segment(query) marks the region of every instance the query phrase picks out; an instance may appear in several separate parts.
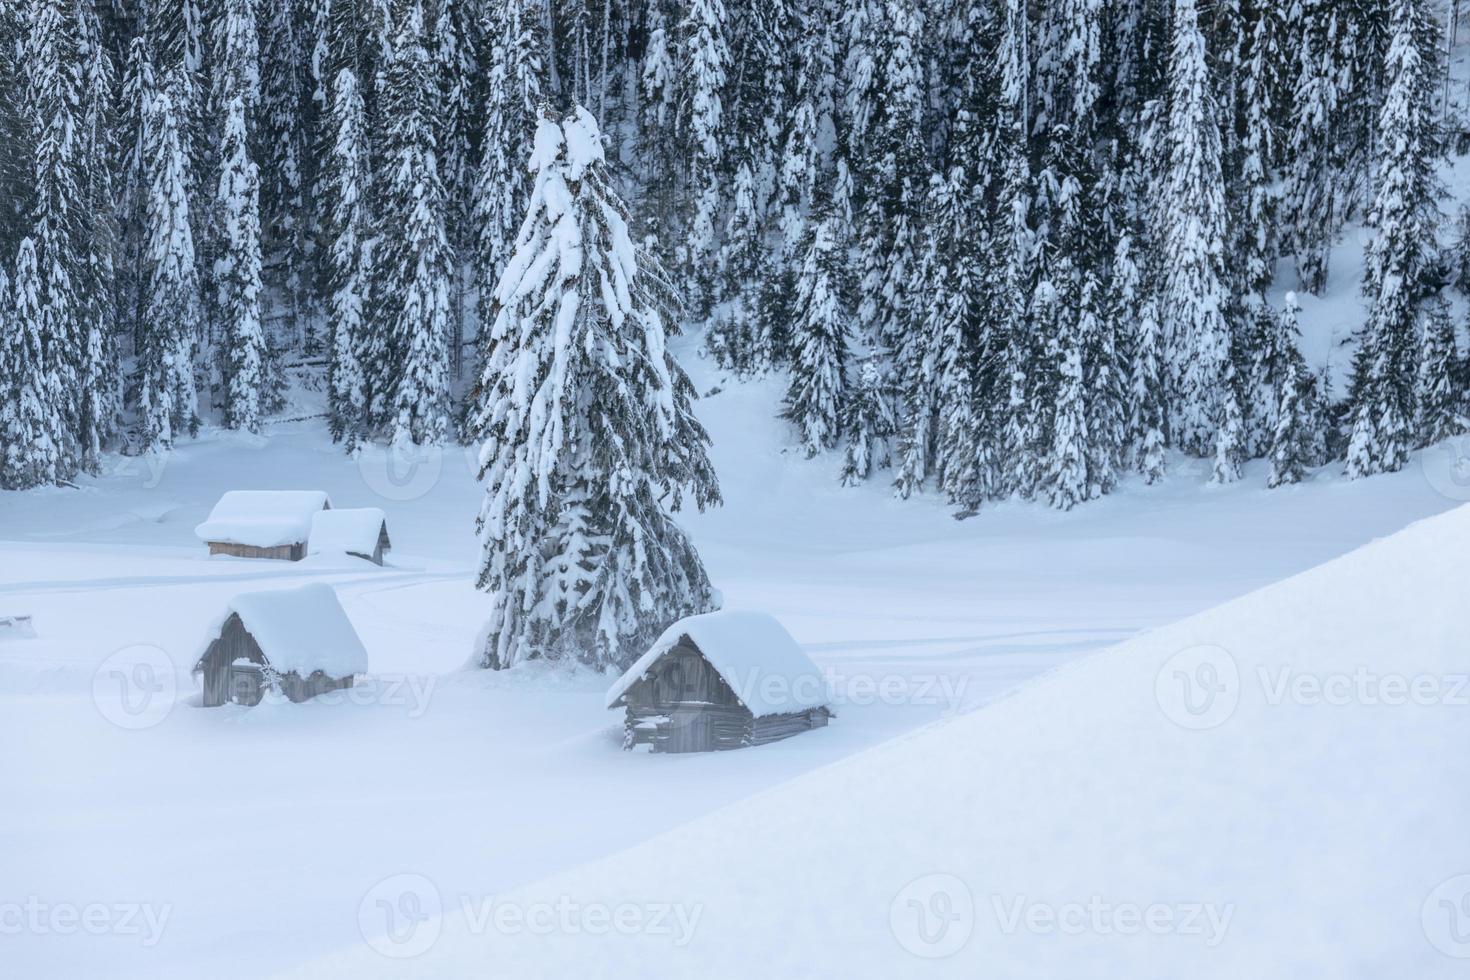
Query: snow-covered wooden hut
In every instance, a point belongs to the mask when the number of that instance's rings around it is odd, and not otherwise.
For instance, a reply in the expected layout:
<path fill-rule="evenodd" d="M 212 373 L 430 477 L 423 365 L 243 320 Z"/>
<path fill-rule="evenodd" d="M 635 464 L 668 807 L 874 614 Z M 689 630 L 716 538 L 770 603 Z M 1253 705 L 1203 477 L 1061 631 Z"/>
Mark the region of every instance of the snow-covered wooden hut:
<path fill-rule="evenodd" d="M 678 753 L 738 748 L 771 742 L 826 725 L 831 716 L 824 677 L 780 623 L 766 613 L 728 610 L 685 618 L 673 624 L 607 693 L 607 708 L 625 708 L 625 749 L 648 743 L 653 751 Z"/>
<path fill-rule="evenodd" d="M 210 554 L 297 561 L 304 557 L 314 514 L 331 508 L 327 493 L 320 491 L 291 490 L 287 491 L 228 491 L 220 498 L 206 521 L 195 528 L 197 537 L 209 545 Z"/>
<path fill-rule="evenodd" d="M 367 653 L 331 586 L 312 584 L 296 588 L 250 592 L 233 597 L 193 668 L 201 678 L 204 707 L 234 703 L 254 706 L 268 688 L 277 690 L 296 703 L 326 692 L 353 686 L 354 675 L 367 671 Z"/>
<path fill-rule="evenodd" d="M 345 554 L 362 558 L 379 565 L 383 565 L 383 556 L 391 547 L 384 511 L 378 508 L 339 508 L 319 511 L 312 516 L 307 553 L 311 555 L 324 554 Z"/>

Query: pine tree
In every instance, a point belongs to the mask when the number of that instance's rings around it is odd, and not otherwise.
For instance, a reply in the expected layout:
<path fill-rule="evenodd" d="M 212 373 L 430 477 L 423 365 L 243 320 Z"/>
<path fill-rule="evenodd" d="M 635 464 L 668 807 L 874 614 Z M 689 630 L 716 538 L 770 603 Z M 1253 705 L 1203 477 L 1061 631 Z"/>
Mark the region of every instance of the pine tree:
<path fill-rule="evenodd" d="M 54 479 L 69 479 L 83 463 L 75 425 L 80 415 L 82 359 L 86 335 L 83 292 L 90 275 L 86 244 L 82 238 L 84 200 L 79 111 L 82 89 L 77 8 L 60 0 L 30 0 L 26 15 L 26 33 L 23 57 L 28 73 L 25 102 L 34 150 L 30 198 L 33 202 L 31 238 L 41 281 L 39 319 L 34 325 L 40 336 L 40 379 L 47 389 L 42 399 L 46 441 L 57 451 Z M 17 271 L 17 290 L 27 285 Z"/>
<path fill-rule="evenodd" d="M 330 244 L 331 273 L 330 330 L 331 345 L 328 379 L 329 427 L 334 441 L 344 441 L 349 453 L 370 433 L 372 396 L 364 364 L 382 361 L 385 346 L 369 337 L 367 309 L 371 300 L 373 232 L 368 197 L 372 187 L 370 149 L 368 145 L 364 104 L 354 69 L 343 67 L 335 79 L 331 114 L 332 142 L 325 160 L 324 191 L 335 235 Z"/>
<path fill-rule="evenodd" d="M 1270 407 L 1264 418 L 1269 434 L 1265 454 L 1272 463 L 1272 471 L 1266 481 L 1266 486 L 1281 486 L 1301 480 L 1309 468 L 1323 462 L 1323 421 L 1317 384 L 1299 350 L 1297 324 L 1297 295 L 1287 292 L 1285 308 L 1269 324 L 1260 359 L 1260 377 L 1270 390 Z"/>
<path fill-rule="evenodd" d="M 1088 466 L 1089 439 L 1083 356 L 1091 335 L 1098 329 L 1095 310 L 1090 294 L 1094 291 L 1090 282 L 1080 307 L 1075 312 L 1060 310 L 1063 332 L 1053 340 L 1051 347 L 1056 381 L 1055 404 L 1044 478 L 1045 491 L 1052 506 L 1064 511 L 1089 498 Z"/>
<path fill-rule="evenodd" d="M 802 259 L 796 282 L 792 338 L 791 378 L 781 416 L 795 423 L 801 435 L 801 443 L 808 457 L 835 446 L 840 433 L 846 389 L 846 364 L 850 329 L 849 310 L 851 288 L 844 246 L 837 238 L 829 204 L 822 203 L 811 223 L 801 249 Z"/>
<path fill-rule="evenodd" d="M 715 597 L 696 551 L 665 509 L 689 494 L 701 508 L 720 499 L 706 452 L 708 438 L 691 413 L 692 386 L 665 347 L 665 324 L 644 285 L 644 271 L 628 234 L 629 214 L 609 185 L 597 123 L 579 106 L 563 121 L 548 113 L 537 126 L 531 162 L 536 181 L 515 251 L 498 285 L 499 313 L 486 334 L 487 352 L 474 425 L 483 444 L 480 479 L 487 489 L 478 524 L 483 556 L 476 585 L 494 599 L 477 658 L 481 667 L 504 668 L 538 657 L 626 667 L 675 618 L 712 609 Z"/>
<path fill-rule="evenodd" d="M 1204 39 L 1198 25 L 1195 0 L 1176 0 L 1174 31 L 1170 59 L 1170 163 L 1163 261 L 1167 274 L 1164 297 L 1165 333 L 1168 345 L 1172 395 L 1171 435 L 1178 448 L 1202 456 L 1217 448 L 1216 432 L 1227 422 L 1227 387 L 1231 334 L 1226 318 L 1228 276 L 1225 266 L 1226 217 L 1217 112 L 1207 65 Z"/>
<path fill-rule="evenodd" d="M 405 0 L 400 9 L 392 60 L 386 72 L 382 97 L 387 122 L 384 156 L 387 169 L 384 207 L 399 219 L 384 226 L 381 260 L 377 262 L 381 285 L 373 294 L 380 298 L 391 340 L 389 352 L 393 390 L 384 400 L 394 445 L 440 443 L 448 435 L 452 267 L 445 227 L 445 193 L 439 177 L 431 112 L 434 105 L 433 78 L 425 45 L 422 0 Z"/>
<path fill-rule="evenodd" d="M 1139 472 L 1150 485 L 1162 478 L 1165 464 L 1165 435 L 1167 404 L 1164 386 L 1159 309 L 1155 291 L 1138 260 L 1138 254 L 1147 250 L 1135 249 L 1132 234 L 1124 233 L 1115 248 L 1109 314 L 1115 323 L 1132 325 L 1127 335 L 1128 373 L 1121 381 L 1126 385 L 1124 434 L 1121 462 Z"/>
<path fill-rule="evenodd" d="M 1369 220 L 1378 232 L 1367 252 L 1363 291 L 1371 306 L 1354 367 L 1351 395 L 1351 431 L 1347 453 L 1347 474 L 1353 478 L 1401 469 L 1413 443 L 1414 352 L 1420 310 L 1431 268 L 1437 210 L 1431 87 L 1426 82 L 1434 67 L 1423 60 L 1419 39 L 1429 15 L 1423 0 L 1394 0 L 1392 11 L 1393 37 L 1383 72 L 1391 83 L 1380 114 L 1383 154 L 1379 167 L 1378 188 Z"/>
<path fill-rule="evenodd" d="M 260 20 L 261 101 L 258 122 L 258 144 L 261 149 L 261 205 L 263 244 L 271 274 L 267 283 L 275 295 L 287 327 L 294 335 L 309 332 L 306 190 L 308 186 L 306 136 L 312 129 L 302 123 L 309 98 L 300 11 L 304 0 L 268 0 Z"/>
<path fill-rule="evenodd" d="M 79 186 L 82 196 L 80 240 L 85 264 L 80 292 L 82 330 L 78 383 L 79 398 L 77 434 L 83 470 L 94 473 L 100 469 L 102 451 L 119 426 L 122 403 L 122 389 L 117 351 L 118 295 L 116 290 L 117 188 L 114 173 L 117 162 L 114 65 L 97 11 L 83 6 L 79 11 L 79 57 L 83 66 L 78 138 L 81 164 Z"/>
<path fill-rule="evenodd" d="M 1284 25 L 1281 11 L 1269 2 L 1258 10 L 1243 87 L 1245 107 L 1242 174 L 1244 204 L 1241 221 L 1243 286 L 1251 294 L 1263 294 L 1274 279 L 1278 255 L 1277 218 L 1278 207 L 1276 169 L 1279 156 L 1275 128 L 1278 108 L 1274 101 L 1283 84 L 1279 76 L 1284 58 L 1281 46 Z"/>
<path fill-rule="evenodd" d="M 1289 153 L 1292 163 L 1285 192 L 1288 223 L 1295 252 L 1300 289 L 1313 294 L 1321 294 L 1327 283 L 1327 259 L 1336 227 L 1336 170 L 1333 164 L 1332 124 L 1338 112 L 1340 70 L 1336 62 L 1336 36 L 1339 31 L 1335 0 L 1301 0 L 1293 5 L 1289 36 L 1298 38 L 1297 76 Z"/>
<path fill-rule="evenodd" d="M 26 489 L 60 480 L 61 451 L 52 434 L 56 428 L 56 411 L 48 401 L 53 387 L 46 376 L 43 346 L 42 285 L 36 265 L 36 252 L 32 239 L 22 240 L 16 263 L 17 273 L 13 297 L 4 272 L 0 269 L 0 395 L 4 396 L 0 403 L 0 487 L 7 489 Z"/>
<path fill-rule="evenodd" d="M 268 356 L 261 310 L 261 249 L 258 169 L 251 154 L 247 112 L 257 102 L 256 73 L 249 60 L 255 49 L 256 26 L 254 0 L 227 0 L 223 13 L 225 20 L 225 62 L 220 69 L 228 74 L 222 83 L 226 101 L 217 202 L 223 225 L 223 251 L 214 269 L 224 329 L 224 424 L 254 433 L 260 430 L 263 411 L 271 405 L 278 380 L 267 369 Z"/>
<path fill-rule="evenodd" d="M 721 201 L 720 169 L 722 164 L 725 126 L 722 98 L 730 65 L 730 54 L 723 27 L 726 17 L 723 0 L 690 0 L 681 29 L 686 86 L 683 95 L 687 101 L 682 110 L 690 146 L 690 181 L 695 202 L 690 241 L 692 264 L 703 260 L 715 243 L 715 220 Z"/>
<path fill-rule="evenodd" d="M 199 335 L 199 290 L 187 188 L 186 163 L 181 136 L 181 119 L 175 107 L 181 72 L 176 71 L 146 101 L 144 162 L 147 180 L 144 309 L 139 366 L 142 375 L 140 401 L 145 446 L 150 451 L 169 450 L 178 434 L 197 431 L 198 415 L 193 362 Z"/>
<path fill-rule="evenodd" d="M 857 485 L 868 479 L 874 471 L 889 467 L 891 460 L 890 441 L 897 429 L 891 382 L 878 354 L 870 354 L 858 360 L 856 380 L 849 389 L 843 412 L 842 427 L 847 436 L 840 482 L 845 486 Z"/>
<path fill-rule="evenodd" d="M 1432 303 L 1425 318 L 1417 359 L 1414 400 L 1417 412 L 1416 427 L 1416 445 L 1421 447 L 1431 445 L 1465 430 L 1461 415 L 1462 398 L 1454 379 L 1455 368 L 1458 362 L 1454 324 L 1446 300 L 1438 296 Z"/>
<path fill-rule="evenodd" d="M 524 163 L 529 154 L 535 112 L 542 93 L 541 39 L 535 13 L 525 0 L 512 0 L 502 7 L 487 7 L 488 22 L 484 31 L 489 49 L 484 108 L 485 132 L 482 156 L 475 189 L 473 221 L 478 233 L 474 259 L 480 301 L 479 318 L 482 327 L 494 322 L 493 289 L 515 245 L 516 236 L 530 190 Z"/>
<path fill-rule="evenodd" d="M 1002 178 L 995 214 L 998 231 L 995 239 L 994 286 L 987 292 L 999 298 L 995 313 L 996 331 L 1003 346 L 1002 376 L 1005 393 L 1004 420 L 1001 438 L 1004 462 L 1003 493 L 1031 497 L 1039 483 L 1037 451 L 1042 441 L 1042 415 L 1034 375 L 1040 360 L 1036 336 L 1028 319 L 1028 301 L 1035 274 L 1035 242 L 1030 223 L 1031 175 L 1026 149 L 1029 64 L 1026 7 L 1020 0 L 1007 0 L 1006 22 L 1001 53 L 1001 111 L 996 134 L 998 166 Z"/>
<path fill-rule="evenodd" d="M 863 168 L 867 197 L 863 213 L 861 301 L 858 310 L 860 323 L 893 350 L 901 371 L 907 371 L 913 355 L 906 349 L 914 314 L 910 294 L 920 257 L 920 233 L 917 226 L 928 183 L 928 169 L 923 147 L 924 95 L 921 43 L 924 30 L 923 12 L 913 0 L 891 0 L 886 7 L 879 85 L 881 112 L 876 114 L 870 162 Z"/>

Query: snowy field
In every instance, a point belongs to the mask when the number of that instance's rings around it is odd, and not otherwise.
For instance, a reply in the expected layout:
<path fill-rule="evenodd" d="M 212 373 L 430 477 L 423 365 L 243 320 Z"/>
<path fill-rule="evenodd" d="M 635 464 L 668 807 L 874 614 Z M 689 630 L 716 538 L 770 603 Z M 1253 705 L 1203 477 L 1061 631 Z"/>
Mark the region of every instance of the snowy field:
<path fill-rule="evenodd" d="M 793 902 L 809 901 L 791 928 L 852 936 L 837 973 L 895 976 L 925 966 L 888 927 L 891 875 L 978 874 L 995 857 L 1008 887 L 1081 900 L 1117 885 L 1115 900 L 1170 901 L 1187 878 L 1158 877 L 1135 818 L 1166 794 L 1180 819 L 1210 819 L 1210 831 L 1299 841 L 1307 832 L 1270 816 L 1276 795 L 1307 809 L 1318 787 L 1271 765 L 1301 732 L 1254 727 L 1247 749 L 1221 742 L 1207 761 L 1233 772 L 1174 799 L 1156 769 L 1194 767 L 1188 742 L 1161 741 L 1134 763 L 1120 739 L 1174 730 L 1125 676 L 1096 659 L 988 710 L 973 711 L 1069 662 L 1319 564 L 1470 498 L 1453 446 L 1432 448 L 1397 475 L 1346 484 L 1328 469 L 1299 487 L 1268 492 L 1255 465 L 1238 486 L 1209 488 L 1206 463 L 1176 459 L 1166 484 L 1132 488 L 1068 514 L 1016 503 L 958 523 L 936 501 L 896 502 L 883 487 L 838 488 L 834 462 L 781 451 L 787 433 L 768 415 L 773 383 L 731 384 L 701 402 L 727 503 L 686 521 L 728 606 L 764 609 L 780 618 L 832 680 L 838 716 L 828 729 L 756 750 L 676 758 L 620 751 L 620 717 L 601 706 L 612 677 L 523 669 L 501 674 L 464 670 L 486 600 L 472 589 L 478 492 L 458 449 L 391 473 L 381 454 L 350 461 L 327 442 L 320 420 L 276 423 L 267 441 L 209 432 L 154 469 L 138 459 L 80 487 L 6 495 L 0 503 L 0 614 L 32 614 L 35 634 L 0 637 L 2 900 L 34 926 L 0 935 L 7 976 L 263 976 L 348 950 L 350 967 L 327 962 L 316 975 L 361 975 L 377 957 L 385 977 L 437 963 L 454 975 L 482 975 L 500 954 L 461 936 L 425 960 L 391 959 L 430 933 L 412 928 L 438 906 L 452 923 L 503 894 L 542 895 L 550 878 L 573 900 L 607 901 L 618 868 L 637 865 L 625 902 L 705 901 L 710 918 L 681 949 L 710 976 L 741 972 L 726 956 L 747 929 L 775 930 Z M 333 584 L 369 652 L 370 678 L 346 698 L 201 710 L 190 668 L 229 598 L 239 591 L 308 582 Z M 394 542 L 386 567 L 313 556 L 300 564 L 207 556 L 192 531 L 225 489 L 326 489 L 336 506 L 383 506 Z M 1383 573 L 1353 607 L 1395 613 L 1398 589 L 1440 615 L 1412 622 L 1444 639 L 1461 635 L 1442 573 L 1470 547 L 1465 514 L 1415 531 L 1425 566 L 1357 560 Z M 1096 877 L 1043 862 L 1033 882 L 1011 832 L 1064 781 L 1037 772 L 1090 773 L 1084 790 L 1033 816 L 1061 854 L 1102 869 Z M 1044 975 L 1050 956 L 1109 954 L 1139 977 L 1150 947 L 1137 937 L 1114 947 L 1097 938 L 1052 948 L 1028 932 L 1000 975 Z M 1365 814 L 1345 814 L 1341 836 L 1313 844 L 1321 859 L 1419 856 L 1432 840 L 1351 839 L 1372 826 Z M 1244 630 L 1336 619 L 1315 593 L 1231 619 Z M 788 891 L 787 884 L 864 862 L 862 846 L 886 852 L 881 875 Z M 1274 934 L 1227 932 L 1211 975 L 1227 976 Z M 1314 885 L 1349 903 L 1383 882 L 1346 864 Z M 1257 857 L 1227 884 L 1242 905 L 1281 884 Z M 985 833 L 944 863 L 945 818 Z M 1137 852 L 1145 863 L 1135 876 L 1107 877 L 1111 857 Z M 962 975 L 989 957 L 988 941 L 943 964 Z M 1466 809 L 1462 778 L 1423 803 Z M 1438 750 L 1408 729 L 1395 735 L 1406 756 Z M 515 975 L 534 975 L 538 946 L 518 947 Z M 1129 649 L 1155 657 L 1177 641 L 1168 632 Z M 1434 791 L 1415 772 L 1382 796 Z M 702 391 L 725 383 L 687 352 Z M 1393 768 L 1385 745 L 1362 779 Z M 1332 788 L 1363 793 L 1348 765 Z M 663 934 L 649 926 L 623 957 Z M 547 969 L 577 959 L 559 945 Z M 750 926 L 730 912 L 749 898 Z M 1334 795 L 1313 819 L 1331 823 Z M 1224 798 L 1232 786 L 1263 801 Z"/>

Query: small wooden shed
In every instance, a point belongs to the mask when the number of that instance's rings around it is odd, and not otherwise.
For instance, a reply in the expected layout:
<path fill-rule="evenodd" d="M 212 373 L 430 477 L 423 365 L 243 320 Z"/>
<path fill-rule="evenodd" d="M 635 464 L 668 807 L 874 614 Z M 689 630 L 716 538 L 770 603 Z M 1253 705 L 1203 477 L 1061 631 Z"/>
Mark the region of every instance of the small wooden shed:
<path fill-rule="evenodd" d="M 232 704 L 257 705 L 266 690 L 275 690 L 298 703 L 325 692 L 352 687 L 355 675 L 367 672 L 367 653 L 331 586 L 312 584 L 296 588 L 245 593 L 232 598 L 218 626 L 213 629 L 193 669 L 201 678 L 204 707 Z"/>
<path fill-rule="evenodd" d="M 831 715 L 825 678 L 778 621 L 765 613 L 728 610 L 686 618 L 673 624 L 607 693 L 607 708 L 625 708 L 624 748 L 649 745 L 652 751 L 675 753 L 730 749 L 764 744 L 827 725 Z"/>
<path fill-rule="evenodd" d="M 384 512 L 378 508 L 339 508 L 319 511 L 312 516 L 307 555 L 328 554 L 345 554 L 365 559 L 379 565 L 383 565 L 383 555 L 392 548 Z"/>
<path fill-rule="evenodd" d="M 244 557 L 298 561 L 305 557 L 314 514 L 332 508 L 326 492 L 292 490 L 287 491 L 228 491 L 220 498 L 206 521 L 196 527 L 196 535 L 207 544 L 211 555 L 222 554 Z"/>

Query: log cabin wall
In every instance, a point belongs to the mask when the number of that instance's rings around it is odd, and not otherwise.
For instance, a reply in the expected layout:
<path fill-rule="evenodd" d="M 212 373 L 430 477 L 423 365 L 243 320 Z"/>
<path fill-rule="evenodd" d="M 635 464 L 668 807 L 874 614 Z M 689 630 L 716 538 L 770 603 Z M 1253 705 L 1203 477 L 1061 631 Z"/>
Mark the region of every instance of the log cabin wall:
<path fill-rule="evenodd" d="M 650 672 L 650 676 L 635 683 L 626 694 L 624 746 L 627 750 L 646 743 L 654 752 L 677 753 L 735 749 L 777 741 L 827 724 L 830 712 L 824 707 L 757 718 L 739 700 L 730 686 L 695 648 L 681 643 L 658 661 Z"/>
<path fill-rule="evenodd" d="M 237 614 L 232 614 L 223 626 L 220 636 L 212 641 L 201 659 L 203 694 L 202 705 L 208 707 L 233 703 L 250 706 L 260 703 L 265 687 L 265 669 L 269 666 L 268 660 Z M 281 690 L 291 702 L 299 703 L 329 691 L 351 688 L 355 679 L 350 675 L 342 678 L 332 678 L 318 670 L 303 679 L 298 673 L 279 674 L 277 678 Z M 249 661 L 249 666 L 237 666 L 238 661 Z"/>
<path fill-rule="evenodd" d="M 209 551 L 211 555 L 223 554 L 237 557 L 300 561 L 305 557 L 305 543 L 298 543 L 269 547 L 256 547 L 225 542 L 209 542 Z"/>

